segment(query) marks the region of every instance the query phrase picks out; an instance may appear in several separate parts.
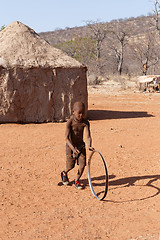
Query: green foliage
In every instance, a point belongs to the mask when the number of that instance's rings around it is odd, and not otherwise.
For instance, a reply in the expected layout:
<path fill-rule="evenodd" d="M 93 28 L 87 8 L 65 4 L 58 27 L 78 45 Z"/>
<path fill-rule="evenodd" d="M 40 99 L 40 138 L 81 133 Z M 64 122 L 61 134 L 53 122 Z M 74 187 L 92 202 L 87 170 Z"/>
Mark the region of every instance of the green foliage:
<path fill-rule="evenodd" d="M 96 41 L 91 38 L 92 37 L 87 37 L 81 38 L 77 36 L 70 41 L 62 42 L 54 47 L 56 47 L 67 53 L 70 56 L 74 58 L 82 63 L 87 64 L 90 60 L 95 58 L 96 45 Z"/>
<path fill-rule="evenodd" d="M 5 29 L 5 25 L 3 25 L 2 27 L 1 25 L 0 31 L 4 30 Z"/>

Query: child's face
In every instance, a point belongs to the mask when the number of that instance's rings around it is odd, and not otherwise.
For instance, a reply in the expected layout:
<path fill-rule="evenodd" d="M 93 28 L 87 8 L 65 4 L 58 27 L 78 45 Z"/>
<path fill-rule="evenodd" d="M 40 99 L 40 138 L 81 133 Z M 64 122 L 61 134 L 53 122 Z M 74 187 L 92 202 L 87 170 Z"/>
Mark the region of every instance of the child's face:
<path fill-rule="evenodd" d="M 84 116 L 84 109 L 82 108 L 75 108 L 77 109 L 73 110 L 73 114 L 76 120 L 80 122 L 80 120 L 81 122 Z"/>

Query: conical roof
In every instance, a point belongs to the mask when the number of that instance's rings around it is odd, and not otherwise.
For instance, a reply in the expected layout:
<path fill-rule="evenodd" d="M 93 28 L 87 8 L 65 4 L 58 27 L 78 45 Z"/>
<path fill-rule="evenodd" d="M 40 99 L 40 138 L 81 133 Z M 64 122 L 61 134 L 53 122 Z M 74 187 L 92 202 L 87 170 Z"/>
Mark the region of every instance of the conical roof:
<path fill-rule="evenodd" d="M 0 65 L 7 67 L 23 67 L 27 68 L 34 67 L 51 67 L 55 68 L 60 67 L 66 68 L 71 67 L 82 67 L 83 65 L 74 59 L 70 57 L 65 54 L 60 50 L 53 47 L 47 42 L 43 39 L 32 29 L 20 22 L 16 21 L 7 26 L 5 29 L 0 32 Z"/>

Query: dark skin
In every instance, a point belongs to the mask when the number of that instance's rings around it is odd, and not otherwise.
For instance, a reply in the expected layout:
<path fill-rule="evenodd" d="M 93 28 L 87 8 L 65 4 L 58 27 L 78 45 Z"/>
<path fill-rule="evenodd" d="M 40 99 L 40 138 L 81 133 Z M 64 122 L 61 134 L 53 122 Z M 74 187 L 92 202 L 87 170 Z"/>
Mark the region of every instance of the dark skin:
<path fill-rule="evenodd" d="M 74 105 L 73 109 L 73 113 L 74 121 L 78 124 L 76 125 L 80 125 L 84 118 L 85 110 L 85 109 L 84 105 L 80 102 L 76 102 Z M 74 157 L 76 157 L 80 152 L 73 144 L 70 139 L 70 127 L 68 123 L 66 126 L 66 131 L 65 136 L 66 142 L 73 152 Z M 92 148 L 92 141 L 90 132 L 89 125 L 86 125 L 85 129 L 86 133 L 86 140 L 89 150 L 94 150 L 94 148 Z M 79 135 L 81 134 L 81 133 L 79 129 L 77 127 L 76 131 L 78 131 L 74 134 Z"/>

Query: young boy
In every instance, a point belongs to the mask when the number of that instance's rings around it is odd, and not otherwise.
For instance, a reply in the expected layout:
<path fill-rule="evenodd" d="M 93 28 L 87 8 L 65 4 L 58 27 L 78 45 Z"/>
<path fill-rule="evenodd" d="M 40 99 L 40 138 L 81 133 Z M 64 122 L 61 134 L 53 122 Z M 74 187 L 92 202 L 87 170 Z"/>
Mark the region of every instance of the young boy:
<path fill-rule="evenodd" d="M 92 143 L 92 139 L 91 138 L 89 122 L 85 119 L 84 118 L 85 111 L 85 107 L 84 103 L 80 102 L 75 102 L 74 106 L 73 107 L 73 114 L 66 124 L 66 131 L 65 135 L 66 143 L 66 167 L 64 171 L 61 174 L 62 181 L 64 185 L 68 185 L 69 184 L 69 180 L 67 174 L 69 171 L 75 167 L 76 159 L 79 166 L 79 167 L 76 178 L 75 179 L 75 187 L 78 189 L 82 189 L 82 185 L 80 184 L 79 180 L 83 173 L 84 169 L 86 165 L 86 151 L 85 144 L 83 140 L 83 138 L 84 128 L 86 131 L 86 136 L 87 144 L 89 148 L 89 150 L 93 150 L 92 146 L 91 148 Z"/>

